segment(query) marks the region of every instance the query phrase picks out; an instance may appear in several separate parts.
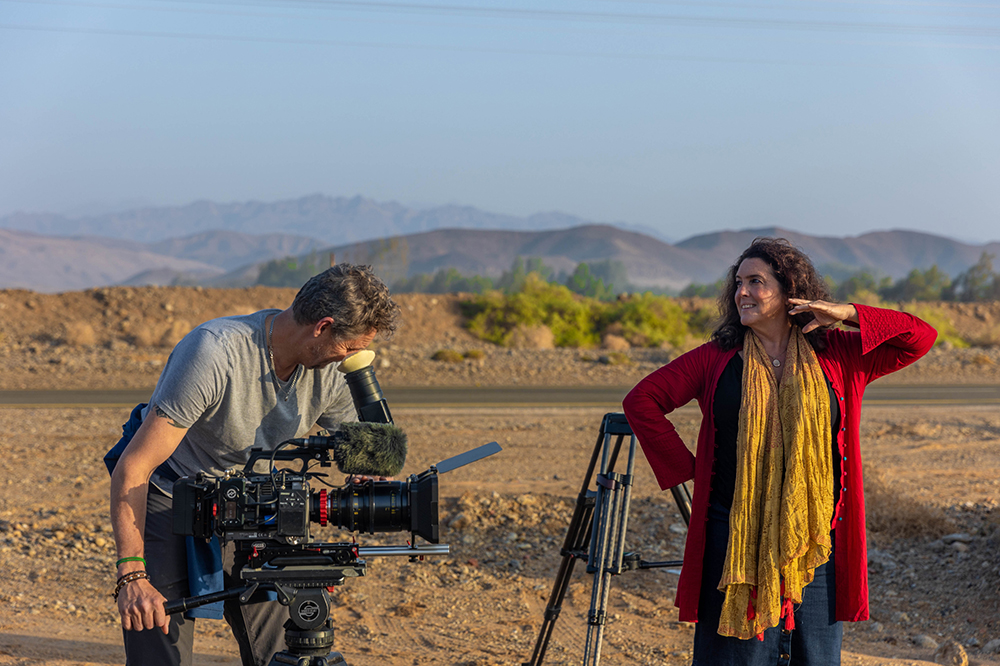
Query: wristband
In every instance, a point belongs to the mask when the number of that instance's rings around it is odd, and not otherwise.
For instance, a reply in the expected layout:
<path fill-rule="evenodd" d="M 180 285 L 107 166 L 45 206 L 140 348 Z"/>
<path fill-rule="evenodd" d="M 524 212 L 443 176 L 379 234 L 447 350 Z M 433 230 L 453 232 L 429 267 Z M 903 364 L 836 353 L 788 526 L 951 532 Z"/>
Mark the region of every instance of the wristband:
<path fill-rule="evenodd" d="M 122 589 L 128 584 L 137 580 L 144 579 L 149 579 L 149 575 L 144 571 L 135 571 L 121 576 L 118 580 L 114 591 L 111 595 L 116 602 Z"/>
<path fill-rule="evenodd" d="M 124 563 L 136 561 L 141 562 L 145 567 L 146 563 L 145 558 L 138 556 L 133 556 L 129 557 L 125 557 L 118 559 L 115 565 L 117 567 Z"/>

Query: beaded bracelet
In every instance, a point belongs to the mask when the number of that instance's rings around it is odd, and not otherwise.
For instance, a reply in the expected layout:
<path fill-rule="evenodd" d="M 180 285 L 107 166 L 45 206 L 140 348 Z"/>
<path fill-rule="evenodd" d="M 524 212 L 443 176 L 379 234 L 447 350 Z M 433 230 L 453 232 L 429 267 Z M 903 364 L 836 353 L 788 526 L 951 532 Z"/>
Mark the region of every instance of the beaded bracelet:
<path fill-rule="evenodd" d="M 116 567 L 121 565 L 123 563 L 136 561 L 141 562 L 145 567 L 146 563 L 145 558 L 138 556 L 131 556 L 129 557 L 125 557 L 118 559 L 115 565 Z"/>
<path fill-rule="evenodd" d="M 115 589 L 111 596 L 116 602 L 122 589 L 128 584 L 137 580 L 144 579 L 149 579 L 148 573 L 144 571 L 136 571 L 125 574 L 118 579 Z"/>

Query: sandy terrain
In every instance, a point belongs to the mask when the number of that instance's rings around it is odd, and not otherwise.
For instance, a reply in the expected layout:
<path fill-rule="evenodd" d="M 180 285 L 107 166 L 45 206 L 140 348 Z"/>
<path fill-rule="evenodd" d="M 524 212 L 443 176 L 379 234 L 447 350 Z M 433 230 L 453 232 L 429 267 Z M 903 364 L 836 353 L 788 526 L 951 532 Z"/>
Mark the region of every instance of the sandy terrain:
<path fill-rule="evenodd" d="M 442 477 L 442 541 L 451 544 L 451 555 L 413 564 L 394 558 L 372 558 L 366 578 L 347 582 L 336 594 L 337 646 L 354 666 L 427 664 L 516 665 L 529 658 L 559 559 L 559 550 L 602 415 L 616 406 L 601 409 L 392 409 L 411 441 L 407 473 L 494 439 L 506 449 L 497 456 Z M 1000 415 L 996 407 L 866 407 L 863 418 L 863 448 L 870 468 L 866 488 L 870 524 L 872 621 L 846 628 L 844 664 L 934 664 L 934 643 L 958 642 L 966 647 L 972 664 L 999 665 L 1000 634 L 1000 522 L 996 508 L 1000 495 Z M 107 514 L 108 478 L 99 457 L 118 437 L 127 412 L 121 408 L 56 410 L 0 408 L 0 610 L 0 664 L 122 664 L 117 615 L 111 599 L 114 555 Z M 0 334 L 0 389 L 152 386 L 170 347 L 159 346 L 178 319 L 186 321 L 174 331 L 211 316 L 286 304 L 290 290 L 237 290 L 224 299 L 198 290 L 132 289 L 45 296 L 26 292 L 0 292 L 5 327 Z M 631 351 L 634 365 L 616 366 L 600 362 L 600 351 L 493 350 L 461 330 L 454 297 L 401 297 L 408 321 L 395 340 L 381 346 L 383 384 L 630 384 L 670 356 L 670 350 Z M 692 626 L 680 623 L 670 601 L 677 578 L 664 570 L 627 573 L 613 581 L 604 664 L 689 664 Z M 668 493 L 659 493 L 644 461 L 639 460 L 628 543 L 646 559 L 679 559 L 685 531 Z M 935 351 L 901 382 L 1000 384 L 998 349 Z M 591 583 L 579 565 L 545 664 L 580 664 Z M 197 664 L 237 664 L 236 647 L 224 622 L 199 621 Z M 452 365 L 428 361 L 430 354 L 443 347 L 486 350 L 485 358 Z M 699 413 L 687 406 L 674 418 L 687 442 L 693 442 Z M 359 541 L 403 543 L 404 534 Z M 322 538 L 338 542 L 349 535 L 331 530 Z"/>
<path fill-rule="evenodd" d="M 408 431 L 412 447 L 406 471 L 419 471 L 432 462 L 495 439 L 505 452 L 442 478 L 443 508 L 443 541 L 452 545 L 452 555 L 412 564 L 393 558 L 372 559 L 367 578 L 351 581 L 336 593 L 337 644 L 354 666 L 382 664 L 518 664 L 529 656 L 558 561 L 558 551 L 604 409 L 559 409 L 398 410 L 397 421 Z M 995 408 L 868 408 L 864 418 L 866 458 L 874 470 L 868 500 L 876 552 L 871 569 L 873 621 L 849 626 L 845 643 L 845 664 L 932 663 L 934 650 L 912 642 L 920 634 L 940 643 L 952 638 L 966 645 L 974 663 L 1000 664 L 996 656 L 978 649 L 1000 636 L 997 499 L 1000 468 L 1000 419 Z M 114 606 L 107 595 L 113 583 L 113 556 L 106 509 L 108 479 L 98 457 L 116 436 L 125 414 L 116 409 L 56 410 L 5 409 L 0 414 L 5 453 L 0 498 L 0 568 L 0 664 L 121 664 Z M 688 661 L 692 627 L 679 623 L 669 601 L 677 578 L 663 571 L 626 573 L 613 582 L 605 664 L 682 664 Z M 659 494 L 644 461 L 638 469 L 628 546 L 650 560 L 679 557 L 684 529 L 667 493 Z M 578 569 L 546 663 L 579 663 L 589 599 L 589 579 Z M 196 650 L 201 663 L 236 663 L 235 646 L 222 622 L 200 621 Z M 697 424 L 697 412 L 685 407 L 676 419 L 690 442 Z M 943 545 L 942 535 L 967 533 L 967 546 Z M 347 535 L 334 532 L 323 538 L 342 541 Z"/>

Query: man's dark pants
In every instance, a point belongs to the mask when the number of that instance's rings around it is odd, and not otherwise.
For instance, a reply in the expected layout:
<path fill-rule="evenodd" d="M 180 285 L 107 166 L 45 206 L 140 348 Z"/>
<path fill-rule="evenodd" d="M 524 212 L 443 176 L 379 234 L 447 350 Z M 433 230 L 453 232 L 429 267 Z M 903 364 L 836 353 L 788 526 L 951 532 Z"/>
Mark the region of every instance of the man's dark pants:
<path fill-rule="evenodd" d="M 155 588 L 170 601 L 189 595 L 185 537 L 172 534 L 172 500 L 151 484 L 148 496 L 145 530 L 145 556 L 150 579 Z M 235 600 L 225 601 L 224 615 L 238 642 L 243 664 L 247 666 L 267 666 L 273 653 L 284 649 L 284 622 L 288 617 L 287 609 L 274 601 L 241 605 Z M 169 633 L 165 635 L 159 628 L 141 631 L 123 631 L 128 665 L 135 666 L 191 666 L 194 632 L 194 620 L 186 619 L 180 614 L 170 615 Z M 225 587 L 237 586 L 240 582 L 231 578 L 233 563 L 233 543 L 223 548 Z"/>

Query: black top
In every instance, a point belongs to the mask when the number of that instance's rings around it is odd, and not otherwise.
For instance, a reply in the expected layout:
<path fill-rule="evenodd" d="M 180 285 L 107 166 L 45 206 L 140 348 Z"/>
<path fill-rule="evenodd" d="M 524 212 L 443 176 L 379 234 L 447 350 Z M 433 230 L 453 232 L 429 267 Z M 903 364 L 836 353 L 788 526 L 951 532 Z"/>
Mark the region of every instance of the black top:
<path fill-rule="evenodd" d="M 718 502 L 728 509 L 732 506 L 736 477 L 736 444 L 738 432 L 740 410 L 743 393 L 742 386 L 743 360 L 737 352 L 726 366 L 719 380 L 714 397 L 713 408 L 713 416 L 716 429 L 715 441 L 716 445 L 710 501 L 714 503 Z M 836 434 L 839 427 L 840 413 L 838 400 L 827 379 L 831 412 L 831 445 L 833 449 L 833 496 L 835 501 L 840 491 L 840 454 L 836 446 Z"/>

